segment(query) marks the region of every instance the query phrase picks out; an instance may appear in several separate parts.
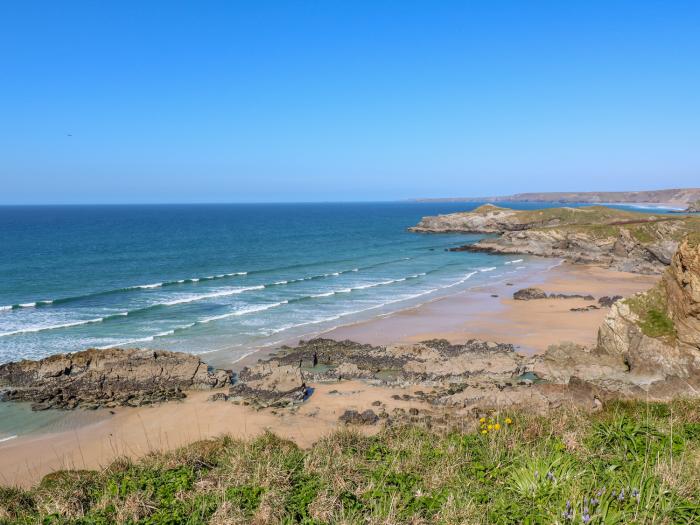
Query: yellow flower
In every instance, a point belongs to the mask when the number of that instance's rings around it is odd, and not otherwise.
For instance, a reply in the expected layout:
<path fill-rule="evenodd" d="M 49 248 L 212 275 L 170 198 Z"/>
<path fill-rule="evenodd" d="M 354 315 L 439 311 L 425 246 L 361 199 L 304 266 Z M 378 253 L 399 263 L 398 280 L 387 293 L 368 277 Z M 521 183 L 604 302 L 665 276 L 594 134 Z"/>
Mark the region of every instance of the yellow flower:
<path fill-rule="evenodd" d="M 493 429 L 493 425 L 489 424 L 487 427 L 488 430 L 492 430 Z"/>
<path fill-rule="evenodd" d="M 485 423 L 486 419 L 485 417 L 481 417 L 479 420 L 480 423 Z"/>
<path fill-rule="evenodd" d="M 507 417 L 506 419 L 505 417 L 505 423 L 509 425 L 512 424 L 512 419 Z"/>
<path fill-rule="evenodd" d="M 481 434 L 487 434 L 488 432 L 488 431 L 484 429 L 485 430 L 481 430 Z"/>
<path fill-rule="evenodd" d="M 499 430 L 501 427 L 499 423 L 496 423 L 494 426 L 494 430 Z"/>

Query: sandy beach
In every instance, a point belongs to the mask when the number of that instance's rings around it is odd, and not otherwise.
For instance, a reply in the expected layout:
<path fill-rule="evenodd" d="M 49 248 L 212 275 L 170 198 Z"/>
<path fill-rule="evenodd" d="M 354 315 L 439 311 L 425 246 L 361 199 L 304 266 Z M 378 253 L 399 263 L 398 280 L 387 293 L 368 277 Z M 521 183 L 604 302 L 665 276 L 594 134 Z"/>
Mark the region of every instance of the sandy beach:
<path fill-rule="evenodd" d="M 346 409 L 365 410 L 377 401 L 388 411 L 396 407 L 407 409 L 420 402 L 396 400 L 391 396 L 411 391 L 374 386 L 358 381 L 343 381 L 335 384 L 313 384 L 314 394 L 295 411 L 265 409 L 258 411 L 244 405 L 208 402 L 209 392 L 192 392 L 186 400 L 152 407 L 113 409 L 106 419 L 65 431 L 21 436 L 0 444 L 0 470 L 3 484 L 31 485 L 53 470 L 67 468 L 92 469 L 104 466 L 121 456 L 135 458 L 156 450 L 167 450 L 198 440 L 228 434 L 238 438 L 251 437 L 270 430 L 303 446 L 308 446 L 337 426 L 339 417 Z M 513 275 L 513 280 L 496 285 L 477 288 L 377 319 L 336 329 L 321 335 L 325 337 L 377 344 L 417 341 L 434 338 L 445 338 L 453 342 L 477 339 L 513 344 L 523 353 L 541 353 L 551 344 L 567 341 L 588 345 L 595 343 L 597 328 L 607 313 L 606 308 L 582 312 L 570 311 L 595 302 L 578 299 L 546 299 L 530 301 L 516 301 L 512 299 L 513 292 L 527 286 L 538 286 L 550 293 L 591 294 L 597 298 L 604 295 L 628 295 L 647 289 L 657 281 L 659 277 L 616 272 L 594 267 L 563 264 L 544 273 L 521 278 Z M 260 355 L 254 355 L 248 361 L 256 360 Z M 368 432 L 376 431 L 376 427 L 369 427 Z"/>
<path fill-rule="evenodd" d="M 659 276 L 619 272 L 597 267 L 564 263 L 543 273 L 531 275 L 523 279 L 514 278 L 504 283 L 476 288 L 385 317 L 332 330 L 322 335 L 335 339 L 346 339 L 375 344 L 387 344 L 395 342 L 414 342 L 436 338 L 444 338 L 454 342 L 476 339 L 513 344 L 522 352 L 530 354 L 544 352 L 549 345 L 566 341 L 587 345 L 595 343 L 598 328 L 607 313 L 607 308 L 578 312 L 570 310 L 597 303 L 580 299 L 544 299 L 532 301 L 517 301 L 512 298 L 514 291 L 525 287 L 536 286 L 548 293 L 592 295 L 596 297 L 619 295 L 626 297 L 649 288 L 658 280 Z"/>

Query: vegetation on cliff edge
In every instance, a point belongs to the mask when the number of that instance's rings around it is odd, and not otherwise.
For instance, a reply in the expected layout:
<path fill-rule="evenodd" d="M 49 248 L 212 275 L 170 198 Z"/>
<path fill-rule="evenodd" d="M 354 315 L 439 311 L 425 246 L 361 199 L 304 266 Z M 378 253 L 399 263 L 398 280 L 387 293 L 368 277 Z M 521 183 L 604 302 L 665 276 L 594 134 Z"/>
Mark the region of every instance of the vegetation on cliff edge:
<path fill-rule="evenodd" d="M 508 524 L 513 523 L 700 523 L 700 401 L 677 401 L 671 404 L 611 403 L 600 413 L 592 415 L 577 411 L 560 411 L 539 417 L 526 411 L 487 415 L 465 421 L 462 430 L 440 434 L 418 425 L 385 429 L 373 438 L 342 429 L 306 451 L 269 433 L 249 442 L 224 438 L 200 442 L 174 452 L 151 455 L 138 462 L 119 460 L 103 471 L 56 472 L 30 490 L 0 488 L 0 523 L 150 524 L 299 523 L 309 524 L 478 523 Z"/>
<path fill-rule="evenodd" d="M 675 327 L 672 319 L 668 315 L 668 311 L 666 295 L 662 288 L 663 284 L 659 282 L 656 286 L 645 292 L 637 294 L 625 300 L 631 311 L 637 315 L 639 319 L 638 325 L 645 335 L 656 338 L 661 337 L 669 339 L 675 338 L 676 334 Z"/>

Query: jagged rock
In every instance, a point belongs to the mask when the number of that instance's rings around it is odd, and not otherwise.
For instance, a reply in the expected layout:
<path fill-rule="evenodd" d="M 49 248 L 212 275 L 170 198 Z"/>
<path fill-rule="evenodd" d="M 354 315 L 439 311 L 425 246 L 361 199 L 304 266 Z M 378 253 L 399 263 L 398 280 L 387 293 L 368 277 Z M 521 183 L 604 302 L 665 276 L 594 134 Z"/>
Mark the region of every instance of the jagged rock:
<path fill-rule="evenodd" d="M 375 425 L 379 420 L 379 418 L 373 410 L 369 409 L 361 413 L 355 410 L 346 410 L 339 418 L 340 421 L 346 424 L 367 425 Z"/>
<path fill-rule="evenodd" d="M 700 384 L 700 248 L 695 238 L 687 238 L 681 244 L 668 269 L 657 286 L 631 299 L 614 303 L 598 333 L 598 349 L 625 361 L 631 374 L 650 383 L 676 377 L 684 380 L 690 385 Z M 651 322 L 664 323 L 667 328 L 665 332 L 656 334 L 648 328 Z"/>
<path fill-rule="evenodd" d="M 49 408 L 67 409 L 124 406 L 136 406 L 183 398 L 186 390 L 220 388 L 229 382 L 230 374 L 222 370 L 212 370 L 195 355 L 183 353 L 134 349 L 112 349 L 104 350 L 91 349 L 69 354 L 58 354 L 36 361 L 26 360 L 0 365 L 0 385 L 4 390 L 2 400 L 31 401 L 33 410 L 43 410 Z"/>
<path fill-rule="evenodd" d="M 662 277 L 667 297 L 668 308 L 670 316 L 674 323 L 676 334 L 680 344 L 700 349 L 700 234 L 686 238 L 674 256 L 669 271 Z"/>
<path fill-rule="evenodd" d="M 623 297 L 619 295 L 616 295 L 611 297 L 609 296 L 604 296 L 598 299 L 598 302 L 601 307 L 609 307 L 613 304 L 619 300 L 623 298 Z"/>
<path fill-rule="evenodd" d="M 531 287 L 516 291 L 513 295 L 514 300 L 524 300 L 543 299 L 547 298 L 547 294 L 542 290 L 538 288 Z"/>

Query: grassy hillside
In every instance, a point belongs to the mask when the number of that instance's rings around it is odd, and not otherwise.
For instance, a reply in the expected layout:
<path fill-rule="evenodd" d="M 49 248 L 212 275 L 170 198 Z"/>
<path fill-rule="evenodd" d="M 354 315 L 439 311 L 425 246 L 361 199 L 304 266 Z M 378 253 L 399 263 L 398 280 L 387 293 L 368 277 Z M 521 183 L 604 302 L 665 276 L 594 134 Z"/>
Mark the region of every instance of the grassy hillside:
<path fill-rule="evenodd" d="M 443 435 L 418 426 L 388 429 L 373 438 L 342 430 L 305 451 L 270 434 L 246 443 L 226 438 L 201 442 L 169 454 L 154 454 L 138 462 L 120 461 L 101 472 L 61 472 L 48 476 L 34 490 L 0 489 L 0 520 L 4 523 L 136 523 L 147 524 L 302 523 L 309 524 L 332 523 L 358 524 L 429 523 L 700 523 L 700 401 L 669 404 L 620 403 L 608 405 L 602 413 L 560 412 L 544 417 L 519 412 L 463 421 L 464 429 Z"/>

